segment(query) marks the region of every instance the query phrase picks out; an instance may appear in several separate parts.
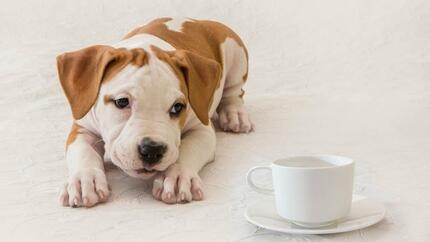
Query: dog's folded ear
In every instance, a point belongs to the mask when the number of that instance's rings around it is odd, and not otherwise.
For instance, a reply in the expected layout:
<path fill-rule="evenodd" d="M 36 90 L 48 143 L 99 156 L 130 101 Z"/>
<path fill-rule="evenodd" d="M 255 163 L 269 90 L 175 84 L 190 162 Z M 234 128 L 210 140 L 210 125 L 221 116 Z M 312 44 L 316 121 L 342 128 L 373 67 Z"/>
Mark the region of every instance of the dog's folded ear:
<path fill-rule="evenodd" d="M 166 52 L 152 45 L 152 50 L 157 53 L 158 57 L 166 61 L 180 72 L 184 79 L 189 102 L 199 120 L 205 125 L 209 125 L 209 110 L 213 100 L 214 93 L 219 84 L 222 72 L 221 65 L 217 62 L 213 60 L 186 50 L 179 50 Z M 165 60 L 167 56 L 170 60 Z"/>
<path fill-rule="evenodd" d="M 140 66 L 145 63 L 145 54 L 143 49 L 138 49 L 128 50 L 124 48 L 116 49 L 110 46 L 100 45 L 96 45 L 72 52 L 65 53 L 57 57 L 57 65 L 60 82 L 71 107 L 72 112 L 74 119 L 80 119 L 86 115 L 96 101 L 102 81 L 108 79 L 119 70 L 123 68 L 131 61 Z"/>
<path fill-rule="evenodd" d="M 57 65 L 60 82 L 71 107 L 72 112 L 74 119 L 81 119 L 90 109 L 97 97 L 101 82 L 103 78 L 106 68 L 112 60 L 114 62 L 114 48 L 108 46 L 96 45 L 76 51 L 65 53 L 57 57 Z"/>
<path fill-rule="evenodd" d="M 214 94 L 220 80 L 222 71 L 219 63 L 208 58 L 183 50 L 179 50 L 174 53 L 172 60 L 178 65 L 184 77 L 188 91 L 188 99 L 196 115 L 203 124 L 208 125 L 209 121 L 209 110 L 212 103 Z"/>

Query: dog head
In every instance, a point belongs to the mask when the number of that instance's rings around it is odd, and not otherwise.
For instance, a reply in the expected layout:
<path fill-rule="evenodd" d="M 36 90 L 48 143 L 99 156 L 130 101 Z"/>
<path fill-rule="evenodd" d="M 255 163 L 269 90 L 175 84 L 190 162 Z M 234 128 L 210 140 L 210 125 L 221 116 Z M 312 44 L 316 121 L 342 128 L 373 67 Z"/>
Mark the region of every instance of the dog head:
<path fill-rule="evenodd" d="M 128 174 L 135 177 L 146 178 L 166 169 L 178 159 L 182 131 L 186 122 L 196 117 L 205 125 L 209 124 L 208 114 L 214 92 L 220 79 L 221 69 L 217 62 L 184 50 L 166 51 L 153 46 L 151 50 L 116 48 L 108 46 L 98 45 L 72 52 L 66 53 L 57 57 L 57 64 L 60 81 L 71 108 L 75 120 L 91 120 L 105 143 L 105 150 L 115 164 Z"/>

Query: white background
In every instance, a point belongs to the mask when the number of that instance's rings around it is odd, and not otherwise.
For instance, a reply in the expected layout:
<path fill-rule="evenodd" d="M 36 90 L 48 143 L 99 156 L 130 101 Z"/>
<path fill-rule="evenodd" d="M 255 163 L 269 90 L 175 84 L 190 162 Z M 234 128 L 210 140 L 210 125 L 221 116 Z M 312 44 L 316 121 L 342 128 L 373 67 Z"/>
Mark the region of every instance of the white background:
<path fill-rule="evenodd" d="M 191 1 L 88 1 L 84 0 L 68 1 L 45 0 L 37 1 L 1 1 L 0 17 L 0 233 L 4 241 L 235 241 L 284 241 L 288 239 L 300 241 L 430 241 L 430 62 L 430 1 L 422 0 L 242 1 L 233 0 Z M 89 209 L 60 208 L 56 200 L 56 191 L 65 179 L 64 142 L 71 122 L 69 109 L 58 83 L 54 56 L 61 53 L 95 44 L 114 43 L 132 29 L 154 18 L 162 16 L 183 16 L 221 21 L 233 28 L 247 44 L 250 56 L 249 78 L 245 98 L 257 130 L 251 135 L 218 134 L 217 159 L 201 172 L 206 189 L 206 201 L 184 205 L 168 206 L 152 200 L 147 183 L 129 178 L 116 169 L 110 169 L 107 175 L 114 192 L 108 204 Z M 245 172 L 254 165 L 268 164 L 271 160 L 290 155 L 310 153 L 333 153 L 349 156 L 357 160 L 355 192 L 385 202 L 388 217 L 378 225 L 355 232 L 326 236 L 291 236 L 258 229 L 244 220 L 243 213 L 248 203 L 263 198 L 249 189 L 244 182 Z M 260 175 L 267 183 L 271 177 Z"/>

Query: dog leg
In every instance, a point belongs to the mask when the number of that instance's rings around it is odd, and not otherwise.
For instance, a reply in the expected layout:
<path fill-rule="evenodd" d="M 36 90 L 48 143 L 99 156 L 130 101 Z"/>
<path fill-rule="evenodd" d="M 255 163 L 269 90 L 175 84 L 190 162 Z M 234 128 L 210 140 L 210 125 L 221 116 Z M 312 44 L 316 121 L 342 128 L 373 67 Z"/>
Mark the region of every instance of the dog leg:
<path fill-rule="evenodd" d="M 98 203 L 106 201 L 110 193 L 104 169 L 102 154 L 103 150 L 102 143 L 97 143 L 100 139 L 82 127 L 75 124 L 74 125 L 68 139 L 68 145 L 66 153 L 66 159 L 69 171 L 69 176 L 65 185 L 61 189 L 59 202 L 64 206 L 79 207 L 77 206 L 91 207 Z"/>
<path fill-rule="evenodd" d="M 245 108 L 243 102 L 243 86 L 245 83 L 247 76 L 248 63 L 245 49 L 234 42 L 229 42 L 225 49 L 225 67 L 228 71 L 225 83 L 223 90 L 223 94 L 217 109 L 220 127 L 225 131 L 229 131 L 239 133 L 246 133 L 253 130 L 253 125 Z"/>
<path fill-rule="evenodd" d="M 197 127 L 190 130 L 183 134 L 180 148 L 180 152 L 178 161 L 169 167 L 165 172 L 154 179 L 152 193 L 155 198 L 169 204 L 174 203 L 182 203 L 189 202 L 193 200 L 203 200 L 203 195 L 202 182 L 198 174 L 198 173 L 203 166 L 213 160 L 214 156 L 216 143 L 215 134 L 212 124 L 207 125 L 199 124 Z"/>

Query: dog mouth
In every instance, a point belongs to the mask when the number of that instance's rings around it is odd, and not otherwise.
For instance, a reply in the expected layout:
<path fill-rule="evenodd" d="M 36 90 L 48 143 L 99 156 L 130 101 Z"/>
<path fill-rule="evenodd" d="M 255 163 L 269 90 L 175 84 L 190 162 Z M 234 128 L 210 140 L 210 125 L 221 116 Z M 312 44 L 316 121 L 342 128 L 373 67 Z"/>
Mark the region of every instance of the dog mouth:
<path fill-rule="evenodd" d="M 154 174 L 159 171 L 157 171 L 157 170 L 149 168 L 141 168 L 139 169 L 134 169 L 133 171 L 138 174 L 146 174 L 144 175 Z"/>

